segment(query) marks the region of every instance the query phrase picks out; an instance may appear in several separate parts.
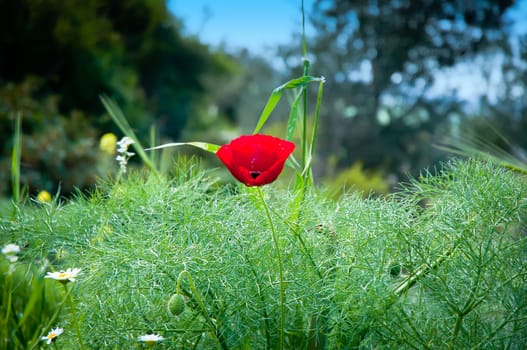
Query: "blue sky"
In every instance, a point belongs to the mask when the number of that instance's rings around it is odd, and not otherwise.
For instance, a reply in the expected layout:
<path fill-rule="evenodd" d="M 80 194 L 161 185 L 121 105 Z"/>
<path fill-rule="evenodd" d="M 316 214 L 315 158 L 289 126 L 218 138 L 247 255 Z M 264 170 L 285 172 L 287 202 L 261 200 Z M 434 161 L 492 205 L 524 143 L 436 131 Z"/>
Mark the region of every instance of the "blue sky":
<path fill-rule="evenodd" d="M 202 42 L 215 46 L 224 43 L 228 49 L 246 47 L 254 53 L 264 54 L 278 45 L 291 42 L 293 33 L 301 33 L 301 0 L 168 0 L 168 6 L 172 13 L 183 21 L 185 34 L 197 35 Z M 311 9 L 314 0 L 304 0 L 306 12 Z"/>
<path fill-rule="evenodd" d="M 508 11 L 506 18 L 514 21 L 513 30 L 514 34 L 525 34 L 527 31 L 527 21 L 524 20 L 527 18 L 527 0 L 517 0 L 515 3 Z"/>
<path fill-rule="evenodd" d="M 171 12 L 183 21 L 185 35 L 197 35 L 199 40 L 214 47 L 224 44 L 227 49 L 235 49 L 245 47 L 254 53 L 266 56 L 272 61 L 274 57 L 274 49 L 277 45 L 291 43 L 293 39 L 293 33 L 301 33 L 301 0 L 168 0 L 168 5 Z M 497 91 L 489 89 L 480 72 L 471 68 L 477 68 L 478 64 L 475 62 L 469 66 L 465 64 L 460 64 L 448 69 L 444 74 L 438 76 L 435 89 L 439 91 L 457 91 L 461 98 L 470 99 L 482 95 L 488 95 L 491 100 Z M 513 21 L 511 41 L 515 35 L 527 33 L 527 0 L 517 0 L 505 17 Z M 312 7 L 314 0 L 304 0 L 307 16 Z M 314 32 L 306 21 L 308 35 Z M 480 62 L 481 66 L 488 66 L 488 62 Z M 477 79 L 481 79 L 481 83 L 473 84 Z M 496 61 L 496 68 L 500 67 L 500 63 Z M 475 92 L 475 86 L 480 86 L 479 90 Z M 463 77 L 458 80 L 454 77 Z M 467 85 L 466 81 L 473 82 Z"/>
<path fill-rule="evenodd" d="M 254 53 L 264 54 L 280 44 L 286 44 L 291 42 L 293 33 L 301 33 L 301 0 L 168 0 L 169 10 L 183 21 L 185 34 L 192 35 L 197 35 L 202 42 L 215 46 L 224 43 L 228 49 L 246 47 Z M 527 32 L 527 20 L 527 0 L 518 0 L 508 14 L 516 23 L 512 32 L 523 33 Z M 314 0 L 304 0 L 306 12 L 311 10 Z M 313 33 L 308 21 L 306 23 L 308 34 Z"/>

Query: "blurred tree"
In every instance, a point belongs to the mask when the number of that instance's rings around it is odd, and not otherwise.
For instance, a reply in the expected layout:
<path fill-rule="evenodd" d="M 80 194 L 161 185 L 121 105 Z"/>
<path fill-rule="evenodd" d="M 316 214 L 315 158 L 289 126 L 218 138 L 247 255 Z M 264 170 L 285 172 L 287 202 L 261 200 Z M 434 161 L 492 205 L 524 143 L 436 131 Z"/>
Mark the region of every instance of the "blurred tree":
<path fill-rule="evenodd" d="M 261 112 L 274 89 L 291 77 L 284 77 L 282 73 L 273 66 L 266 57 L 258 56 L 245 49 L 230 51 L 226 57 L 225 67 L 230 67 L 231 74 L 224 76 L 206 76 L 205 83 L 209 92 L 207 103 L 203 103 L 203 109 L 199 114 L 200 118 L 192 119 L 186 131 L 194 135 L 199 134 L 199 138 L 221 143 L 228 141 L 239 133 L 252 133 L 256 125 Z M 287 104 L 283 103 L 278 105 L 273 113 L 273 118 L 269 121 L 283 121 L 275 116 L 287 116 L 289 112 Z M 274 135 L 283 137 L 286 133 L 282 124 L 279 132 Z M 224 133 L 217 132 L 223 128 Z M 265 132 L 270 131 L 266 127 Z M 191 136 L 187 135 L 187 139 Z"/>
<path fill-rule="evenodd" d="M 449 130 L 444 125 L 452 115 L 466 114 L 466 104 L 455 95 L 445 96 L 437 92 L 438 77 L 443 74 L 446 67 L 470 63 L 474 58 L 489 54 L 494 49 L 507 47 L 508 34 L 503 14 L 513 4 L 512 0 L 465 1 L 453 0 L 440 1 L 418 0 L 354 1 L 350 0 L 316 0 L 311 19 L 317 31 L 313 38 L 308 39 L 308 49 L 313 55 L 314 75 L 326 75 L 320 149 L 325 159 L 330 154 L 339 154 L 338 168 L 342 168 L 359 160 L 364 162 L 365 168 L 380 168 L 399 176 L 416 172 L 438 160 L 441 155 L 431 147 L 437 130 Z M 286 63 L 300 51 L 294 47 L 282 51 Z M 323 166 L 321 173 L 332 173 L 331 167 Z M 289 65 L 290 69 L 301 71 L 299 66 Z M 452 76 L 445 79 L 456 79 Z"/>
<path fill-rule="evenodd" d="M 283 75 L 266 57 L 252 55 L 248 50 L 242 50 L 232 57 L 243 67 L 243 73 L 240 77 L 240 88 L 236 95 L 236 120 L 237 124 L 244 133 L 252 133 L 256 125 L 261 112 L 274 89 L 292 77 Z M 287 116 L 289 112 L 287 104 L 279 104 L 274 111 L 273 115 Z M 282 134 L 274 135 L 282 137 L 285 135 L 285 129 L 281 129 Z M 277 117 L 269 120 L 276 121 Z"/>
<path fill-rule="evenodd" d="M 148 129 L 155 122 L 163 136 L 177 139 L 210 92 L 206 80 L 217 79 L 233 73 L 228 59 L 222 53 L 213 53 L 194 38 L 185 38 L 180 35 L 181 23 L 169 13 L 164 0 L 95 0 L 89 1 L 21 0 L 17 1 L 0 1 L 0 84 L 3 88 L 0 100 L 0 130 L 2 137 L 0 144 L 0 155 L 7 158 L 11 148 L 10 137 L 14 112 L 22 111 L 25 138 L 44 139 L 53 126 L 69 129 L 55 132 L 58 139 L 51 137 L 48 141 L 64 148 L 60 151 L 68 155 L 45 153 L 48 160 L 55 156 L 60 164 L 53 162 L 28 160 L 28 153 L 23 151 L 23 163 L 33 168 L 25 170 L 49 179 L 54 188 L 46 188 L 52 192 L 60 182 L 72 185 L 62 189 L 68 192 L 74 185 L 83 188 L 93 182 L 94 175 L 88 180 L 68 177 L 77 177 L 71 165 L 59 160 L 82 156 L 74 141 L 90 137 L 94 146 L 97 137 L 107 131 L 117 131 L 109 117 L 100 118 L 105 113 L 98 96 L 105 93 L 117 101 L 140 136 L 145 136 Z M 30 184 L 31 189 L 38 184 Z M 90 164 L 89 160 L 82 164 Z"/>
<path fill-rule="evenodd" d="M 140 127 L 149 126 L 152 121 L 146 117 L 145 108 L 154 116 L 160 119 L 164 133 L 172 137 L 177 137 L 188 119 L 194 105 L 206 91 L 202 79 L 205 74 L 221 74 L 224 70 L 216 56 L 210 53 L 207 47 L 190 38 L 182 38 L 179 33 L 179 23 L 169 13 L 163 0 L 152 0 L 113 1 L 101 0 L 77 2 L 22 0 L 20 1 L 0 1 L 0 82 L 20 82 L 29 76 L 38 76 L 42 82 L 37 93 L 42 96 L 51 94 L 58 95 L 60 111 L 67 112 L 75 108 L 96 115 L 104 111 L 97 97 L 103 92 L 117 99 L 127 111 L 133 112 L 134 125 Z"/>

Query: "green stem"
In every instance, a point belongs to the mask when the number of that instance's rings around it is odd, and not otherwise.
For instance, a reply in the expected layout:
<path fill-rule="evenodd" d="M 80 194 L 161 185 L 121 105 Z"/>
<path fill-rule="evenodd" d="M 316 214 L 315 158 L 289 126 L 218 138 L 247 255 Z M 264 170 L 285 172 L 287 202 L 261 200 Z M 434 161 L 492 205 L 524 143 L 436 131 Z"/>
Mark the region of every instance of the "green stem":
<path fill-rule="evenodd" d="M 307 180 L 310 175 L 306 170 L 308 161 L 308 157 L 307 124 L 307 87 L 304 85 L 302 94 L 303 100 L 303 119 L 302 142 L 302 169 L 303 173 L 304 187 L 307 186 Z M 308 76 L 309 74 L 310 63 L 307 57 L 307 45 L 305 27 L 305 16 L 304 1 L 302 0 L 301 6 L 302 18 L 302 45 L 303 67 L 303 76 Z"/>
<path fill-rule="evenodd" d="M 258 188 L 258 192 L 266 213 L 269 223 L 272 234 L 273 244 L 274 242 L 276 256 L 277 258 L 279 273 L 280 302 L 280 341 L 279 350 L 284 348 L 285 318 L 285 290 L 283 280 L 283 270 L 282 261 L 279 242 L 274 226 L 270 212 L 270 210 L 264 198 L 263 192 L 259 186 Z"/>
<path fill-rule="evenodd" d="M 76 314 L 75 308 L 72 297 L 70 293 L 68 293 L 68 288 L 66 284 L 63 284 L 64 287 L 66 292 L 66 295 L 71 312 L 72 316 L 73 324 L 74 325 L 78 340 L 80 349 L 84 350 L 84 346 L 82 341 L 82 337 L 77 319 Z"/>
<path fill-rule="evenodd" d="M 308 170 L 309 158 L 308 148 L 307 127 L 308 129 L 307 120 L 307 102 L 308 98 L 307 93 L 307 87 L 303 87 L 303 94 L 302 98 L 303 110 L 303 115 L 302 128 L 303 126 L 302 135 L 302 166 L 303 172 L 304 186 L 307 186 L 310 176 L 310 172 L 306 170 Z M 308 77 L 309 73 L 310 62 L 307 59 L 307 57 L 304 57 L 304 68 L 303 75 Z"/>
<path fill-rule="evenodd" d="M 324 279 L 323 278 L 322 274 L 317 264 L 316 264 L 303 239 L 300 232 L 294 230 L 295 236 L 301 244 L 301 248 L 308 259 L 313 269 L 320 280 Z"/>
<path fill-rule="evenodd" d="M 216 339 L 218 343 L 218 348 L 227 349 L 227 346 L 224 339 L 218 331 L 216 325 L 205 306 L 202 296 L 196 288 L 193 280 L 190 274 L 187 270 L 182 270 L 178 276 L 177 280 L 176 289 L 176 293 L 181 293 L 181 283 L 183 276 L 187 277 L 192 294 L 198 305 L 201 310 L 201 313 L 205 318 L 212 331 L 212 333 Z"/>
<path fill-rule="evenodd" d="M 267 311 L 267 307 L 265 299 L 265 296 L 262 294 L 260 286 L 258 282 L 258 277 L 256 272 L 254 268 L 251 265 L 251 271 L 255 279 L 255 281 L 257 288 L 258 295 L 262 304 L 264 320 L 265 327 L 266 345 L 266 350 L 271 349 L 270 327 L 269 322 L 269 316 Z"/>
<path fill-rule="evenodd" d="M 453 349 L 454 347 L 454 343 L 459 334 L 461 327 L 465 314 L 460 312 L 457 315 L 456 321 L 453 332 L 451 336 L 450 343 L 448 349 Z"/>
<path fill-rule="evenodd" d="M 315 111 L 315 115 L 313 124 L 313 128 L 311 137 L 311 141 L 309 149 L 309 162 L 310 178 L 312 182 L 314 182 L 311 167 L 312 158 L 315 150 L 315 146 L 316 142 L 318 129 L 320 114 L 321 105 L 323 92 L 323 85 L 326 79 L 320 79 L 319 86 L 317 94 L 317 102 Z"/>
<path fill-rule="evenodd" d="M 398 287 L 394 289 L 394 296 L 401 296 L 413 286 L 422 278 L 426 276 L 433 270 L 439 267 L 447 258 L 451 256 L 454 251 L 457 247 L 458 243 L 457 243 L 451 248 L 447 249 L 443 255 L 439 257 L 436 261 L 431 264 L 424 264 L 420 267 L 414 272 L 405 279 Z M 390 304 L 387 306 L 391 306 L 391 302 Z"/>
<path fill-rule="evenodd" d="M 12 196 L 14 204 L 19 204 L 20 200 L 20 178 L 21 150 L 22 152 L 21 141 L 22 136 L 21 125 L 22 117 L 20 112 L 16 113 L 15 126 L 15 130 L 14 135 L 12 156 L 11 163 Z"/>
<path fill-rule="evenodd" d="M 43 336 L 45 331 L 50 329 L 50 328 L 54 322 L 55 324 L 55 322 L 62 310 L 62 308 L 68 297 L 73 289 L 71 287 L 67 292 L 66 296 L 65 297 L 60 303 L 52 316 L 49 320 L 45 327 L 42 328 L 40 334 L 36 337 L 37 338 L 32 340 L 32 342 L 28 348 L 32 350 L 36 348 L 37 347 L 41 337 Z"/>
<path fill-rule="evenodd" d="M 304 58 L 306 57 L 307 53 L 307 44 L 305 26 L 305 15 L 304 0 L 302 0 L 301 4 L 302 22 L 302 53 Z"/>
<path fill-rule="evenodd" d="M 269 320 L 269 316 L 267 310 L 267 304 L 259 282 L 261 280 L 258 275 L 253 265 L 249 263 L 250 261 L 249 257 L 244 253 L 245 249 L 244 245 L 240 242 L 237 243 L 240 245 L 241 251 L 241 255 L 246 262 L 247 262 L 255 281 L 257 292 L 261 302 L 263 313 L 263 318 L 265 326 L 265 331 L 266 345 L 265 349 L 267 350 L 271 349 L 270 327 Z"/>

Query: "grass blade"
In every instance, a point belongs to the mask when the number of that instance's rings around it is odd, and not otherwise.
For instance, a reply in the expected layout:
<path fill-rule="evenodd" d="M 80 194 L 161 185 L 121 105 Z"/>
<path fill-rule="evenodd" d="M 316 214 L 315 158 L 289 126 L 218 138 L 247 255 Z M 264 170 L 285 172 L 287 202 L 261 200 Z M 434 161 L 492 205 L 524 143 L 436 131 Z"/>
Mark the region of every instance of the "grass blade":
<path fill-rule="evenodd" d="M 479 136 L 472 132 L 468 131 L 463 133 L 463 139 L 454 137 L 446 138 L 441 144 L 435 145 L 439 149 L 454 154 L 466 157 L 477 157 L 520 173 L 527 174 L 527 164 L 523 161 L 502 148 L 488 142 L 486 139 Z M 509 141 L 494 128 L 490 127 L 492 132 L 509 147 L 513 148 Z"/>
<path fill-rule="evenodd" d="M 280 99 L 282 95 L 283 89 L 276 88 L 272 93 L 263 110 L 253 133 L 256 134 L 260 131 L 263 126 L 280 100 Z"/>
<path fill-rule="evenodd" d="M 319 87 L 317 95 L 317 101 L 313 125 L 311 140 L 309 153 L 312 155 L 313 151 L 314 152 L 316 140 L 318 129 L 320 113 L 322 99 L 323 93 L 323 85 L 325 81 L 323 78 L 319 83 Z"/>
<path fill-rule="evenodd" d="M 295 131 L 299 113 L 298 108 L 299 103 L 301 98 L 303 94 L 303 89 L 301 89 L 293 101 L 287 125 L 286 139 L 288 140 L 292 140 L 294 132 Z"/>
<path fill-rule="evenodd" d="M 157 175 L 158 173 L 157 169 L 152 161 L 148 156 L 144 150 L 144 148 L 139 141 L 133 130 L 126 119 L 126 118 L 121 110 L 115 102 L 107 96 L 104 95 L 100 97 L 103 104 L 107 111 L 110 115 L 113 120 L 123 133 L 134 141 L 132 145 L 137 153 L 140 157 L 146 166 Z"/>
<path fill-rule="evenodd" d="M 12 190 L 12 194 L 14 203 L 19 203 L 20 199 L 20 175 L 21 153 L 21 124 L 22 116 L 20 112 L 17 112 L 15 120 L 15 126 L 13 142 L 13 148 L 11 160 L 11 170 Z"/>
<path fill-rule="evenodd" d="M 213 144 L 202 142 L 178 142 L 174 143 L 169 143 L 158 146 L 145 149 L 145 151 L 161 149 L 170 147 L 174 147 L 187 145 L 199 148 L 208 152 L 215 153 L 216 153 L 220 146 Z"/>

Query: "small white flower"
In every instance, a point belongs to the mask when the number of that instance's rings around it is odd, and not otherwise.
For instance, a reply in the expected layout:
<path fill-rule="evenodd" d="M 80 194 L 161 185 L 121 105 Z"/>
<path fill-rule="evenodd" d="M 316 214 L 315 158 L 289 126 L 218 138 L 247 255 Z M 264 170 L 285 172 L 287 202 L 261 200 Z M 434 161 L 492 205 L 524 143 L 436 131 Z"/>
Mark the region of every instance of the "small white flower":
<path fill-rule="evenodd" d="M 138 337 L 138 340 L 145 343 L 149 345 L 152 345 L 157 342 L 161 341 L 165 339 L 164 337 L 156 334 L 146 334 L 148 335 L 143 335 Z"/>
<path fill-rule="evenodd" d="M 126 166 L 127 162 L 126 156 L 125 158 L 123 155 L 118 155 L 117 154 L 116 159 L 119 163 L 122 166 Z"/>
<path fill-rule="evenodd" d="M 126 168 L 128 159 L 132 156 L 136 154 L 132 152 L 128 152 L 128 149 L 130 145 L 134 143 L 134 141 L 130 138 L 125 136 L 121 140 L 116 143 L 119 147 L 117 150 L 118 156 L 117 154 L 116 159 L 119 163 L 121 169 L 123 173 L 126 173 Z"/>
<path fill-rule="evenodd" d="M 8 244 L 2 249 L 2 253 L 5 254 L 16 254 L 20 252 L 20 247 L 16 244 Z"/>
<path fill-rule="evenodd" d="M 119 154 L 116 158 L 116 159 L 119 163 L 121 169 L 123 173 L 126 173 L 126 169 L 128 158 L 128 157 L 120 155 Z"/>
<path fill-rule="evenodd" d="M 122 153 L 126 152 L 129 146 L 134 143 L 134 140 L 126 136 L 116 143 L 119 147 L 117 151 L 120 153 Z"/>
<path fill-rule="evenodd" d="M 10 262 L 15 262 L 18 260 L 18 256 L 16 255 L 20 252 L 20 248 L 18 245 L 14 244 L 7 244 L 2 250 L 2 252 Z"/>
<path fill-rule="evenodd" d="M 45 340 L 47 344 L 51 344 L 52 340 L 53 341 L 64 332 L 64 329 L 59 327 L 54 329 L 53 329 L 49 332 L 47 336 L 45 336 L 41 337 L 41 340 Z"/>
<path fill-rule="evenodd" d="M 72 282 L 74 282 L 77 277 L 81 271 L 81 269 L 79 268 L 73 268 L 75 269 L 68 268 L 66 271 L 62 270 L 58 272 L 48 272 L 45 278 L 51 278 L 59 281 L 63 283 Z"/>

